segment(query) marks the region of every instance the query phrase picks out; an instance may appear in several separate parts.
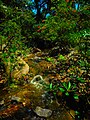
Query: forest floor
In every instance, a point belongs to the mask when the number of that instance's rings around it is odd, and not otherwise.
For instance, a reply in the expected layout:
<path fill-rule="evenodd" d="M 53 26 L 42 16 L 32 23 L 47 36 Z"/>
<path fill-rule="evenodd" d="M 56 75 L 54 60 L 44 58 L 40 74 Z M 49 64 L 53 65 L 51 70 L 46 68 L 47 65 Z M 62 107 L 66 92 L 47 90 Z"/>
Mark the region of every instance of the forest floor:
<path fill-rule="evenodd" d="M 29 73 L 23 76 L 19 79 L 14 79 L 12 84 L 10 86 L 6 86 L 8 81 L 7 76 L 2 67 L 1 69 L 2 73 L 0 77 L 0 120 L 90 120 L 90 109 L 89 111 L 90 100 L 89 93 L 90 95 L 90 90 L 89 86 L 90 82 L 90 74 L 89 67 L 90 65 L 88 59 L 86 59 L 86 57 L 81 55 L 78 51 L 74 49 L 70 50 L 68 54 L 58 54 L 54 56 L 53 53 L 55 53 L 55 49 L 42 51 L 38 48 L 34 48 L 27 56 L 22 59 L 28 64 L 29 68 Z M 44 83 L 44 84 L 40 83 L 40 79 L 45 82 Z M 31 82 L 34 78 L 35 82 L 31 83 Z M 45 113 L 43 116 L 43 109 Z"/>

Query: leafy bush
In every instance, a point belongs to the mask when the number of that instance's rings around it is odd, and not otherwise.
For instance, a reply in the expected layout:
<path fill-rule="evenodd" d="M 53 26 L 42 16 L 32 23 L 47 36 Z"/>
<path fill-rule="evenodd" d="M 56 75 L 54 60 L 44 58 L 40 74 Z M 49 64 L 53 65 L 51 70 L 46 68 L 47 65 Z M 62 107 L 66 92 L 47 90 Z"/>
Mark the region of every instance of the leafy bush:
<path fill-rule="evenodd" d="M 0 54 L 2 58 L 1 58 L 3 63 L 6 65 L 6 64 L 10 64 L 10 68 L 8 68 L 9 72 L 8 78 L 10 79 L 10 83 L 12 81 L 11 74 L 11 73 L 14 69 L 16 65 L 16 61 L 18 56 L 22 56 L 26 54 L 26 49 L 28 48 L 24 45 L 27 43 L 27 40 L 30 40 L 32 34 L 33 28 L 33 24 L 35 24 L 35 22 L 32 12 L 30 11 L 25 10 L 21 8 L 15 7 L 17 6 L 12 7 L 11 4 L 15 1 L 11 1 L 13 2 L 7 4 L 10 6 L 8 6 L 2 2 L 1 1 L 0 8 L 0 13 L 1 17 L 0 26 L 0 50 L 1 50 Z"/>
<path fill-rule="evenodd" d="M 56 11 L 56 13 L 53 17 L 52 15 L 50 16 L 45 20 L 44 19 L 44 23 L 42 22 L 41 22 L 35 26 L 34 25 L 35 31 L 33 34 L 35 39 L 36 36 L 36 41 L 37 43 L 37 38 L 42 40 L 42 41 L 46 40 L 47 41 L 51 41 L 67 44 L 69 44 L 75 47 L 76 46 L 77 46 L 80 41 L 81 37 L 82 37 L 82 33 L 87 29 L 88 30 L 90 30 L 89 21 L 88 22 L 89 18 L 89 16 L 90 15 L 86 14 L 87 9 L 81 9 L 81 11 L 72 10 L 74 9 L 72 8 L 67 6 L 67 3 L 63 1 L 64 2 L 58 1 L 54 1 L 52 2 L 56 2 L 52 4 L 56 5 L 57 3 L 57 7 L 55 6 L 55 7 L 51 7 L 51 11 L 52 10 Z M 84 12 L 85 12 L 86 13 L 82 13 Z"/>

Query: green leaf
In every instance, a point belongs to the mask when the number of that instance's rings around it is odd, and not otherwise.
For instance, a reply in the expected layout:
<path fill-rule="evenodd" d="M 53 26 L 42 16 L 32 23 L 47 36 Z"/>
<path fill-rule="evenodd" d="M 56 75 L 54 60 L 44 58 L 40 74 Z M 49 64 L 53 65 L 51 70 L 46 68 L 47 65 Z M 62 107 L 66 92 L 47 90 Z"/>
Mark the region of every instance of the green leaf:
<path fill-rule="evenodd" d="M 66 60 L 66 59 L 63 55 L 59 55 L 58 59 L 62 60 Z"/>
<path fill-rule="evenodd" d="M 67 89 L 67 83 L 63 82 L 63 86 Z"/>
<path fill-rule="evenodd" d="M 3 57 L 7 57 L 9 55 L 7 53 L 3 53 L 2 55 Z"/>
<path fill-rule="evenodd" d="M 5 58 L 4 59 L 4 60 L 7 64 L 9 61 L 9 59 Z"/>
<path fill-rule="evenodd" d="M 51 82 L 49 86 L 51 90 L 53 87 L 52 83 Z"/>
<path fill-rule="evenodd" d="M 13 49 L 11 48 L 10 47 L 9 52 L 13 52 Z"/>
<path fill-rule="evenodd" d="M 71 83 L 69 81 L 68 85 L 68 89 L 69 91 L 71 87 Z"/>
<path fill-rule="evenodd" d="M 86 81 L 82 78 L 78 77 L 77 77 L 77 80 L 83 83 Z"/>
<path fill-rule="evenodd" d="M 69 93 L 67 92 L 64 94 L 67 96 L 69 96 Z"/>
<path fill-rule="evenodd" d="M 78 100 L 79 98 L 80 97 L 76 94 L 74 94 L 74 99 Z"/>
<path fill-rule="evenodd" d="M 48 57 L 45 59 L 49 62 L 53 62 L 54 61 L 53 58 L 49 57 Z"/>
<path fill-rule="evenodd" d="M 78 62 L 81 67 L 85 66 L 85 61 L 80 60 L 79 62 Z"/>
<path fill-rule="evenodd" d="M 62 93 L 63 92 L 66 90 L 63 88 L 59 87 L 59 89 Z"/>

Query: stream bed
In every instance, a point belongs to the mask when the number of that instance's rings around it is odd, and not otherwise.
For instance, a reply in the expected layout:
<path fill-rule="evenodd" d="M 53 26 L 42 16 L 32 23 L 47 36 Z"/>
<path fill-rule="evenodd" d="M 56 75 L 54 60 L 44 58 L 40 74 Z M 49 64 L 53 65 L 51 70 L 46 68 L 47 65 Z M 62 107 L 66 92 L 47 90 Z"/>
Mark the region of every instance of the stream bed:
<path fill-rule="evenodd" d="M 39 53 L 27 55 L 29 56 L 23 59 L 28 64 L 29 68 L 29 73 L 23 76 L 19 79 L 13 79 L 13 82 L 8 88 L 7 83 L 7 79 L 5 85 L 3 85 L 3 81 L 0 85 L 1 88 L 0 93 L 0 120 L 79 120 L 78 116 L 77 118 L 76 115 L 76 110 L 72 107 L 70 108 L 66 102 L 66 101 L 60 92 L 58 93 L 58 97 L 55 96 L 49 92 L 45 89 L 44 88 L 43 84 L 38 81 L 44 82 L 47 86 L 48 86 L 52 80 L 59 81 L 60 81 L 61 78 L 63 78 L 63 81 L 66 81 L 66 75 L 64 72 L 63 76 L 59 75 L 61 74 L 57 72 L 59 70 L 60 72 L 60 68 L 58 68 L 57 67 L 57 63 L 58 63 L 56 58 L 54 58 L 50 60 L 48 56 L 47 55 L 48 60 L 46 60 L 45 54 L 44 54 L 40 52 Z M 87 116 L 79 119 L 81 120 L 89 120 L 89 111 L 88 111 L 84 114 Z M 68 101 L 69 105 L 71 103 L 70 98 Z M 69 80 L 68 76 L 67 78 L 67 82 Z M 7 78 L 5 77 L 4 77 L 5 79 Z M 77 102 L 76 102 L 77 104 L 79 103 Z"/>

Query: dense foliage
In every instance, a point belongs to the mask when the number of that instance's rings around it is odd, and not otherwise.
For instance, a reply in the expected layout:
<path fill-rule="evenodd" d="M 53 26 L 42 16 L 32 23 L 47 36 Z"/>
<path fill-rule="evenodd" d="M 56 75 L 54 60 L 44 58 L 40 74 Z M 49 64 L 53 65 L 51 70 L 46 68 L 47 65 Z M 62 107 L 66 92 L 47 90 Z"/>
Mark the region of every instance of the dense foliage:
<path fill-rule="evenodd" d="M 71 1 L 64 1 L 66 0 L 58 1 L 53 1 L 55 0 L 44 2 L 46 1 L 42 1 L 41 4 L 39 1 L 29 2 L 25 0 L 21 1 L 17 0 L 19 1 L 11 0 L 13 1 L 5 0 L 4 1 L 0 1 L 1 5 L 0 3 L 0 37 L 1 51 L 2 57 L 4 61 L 8 61 L 7 58 L 11 59 L 11 61 L 15 61 L 13 59 L 17 57 L 17 52 L 19 49 L 19 52 L 23 55 L 26 48 L 27 47 L 34 46 L 32 47 L 46 48 L 54 46 L 55 45 L 60 47 L 58 48 L 62 48 L 64 46 L 74 46 L 74 47 L 78 46 L 81 40 L 83 40 L 84 36 L 89 35 L 90 31 L 90 23 L 89 25 L 90 19 L 90 15 L 89 17 L 90 12 L 90 8 L 89 4 L 86 5 L 80 8 L 82 9 L 78 10 L 74 10 L 76 9 L 72 7 L 73 2 Z M 37 10 L 37 14 L 33 13 L 32 9 L 33 9 L 36 8 Z M 84 46 L 80 46 L 79 49 L 86 49 L 83 47 L 87 45 L 84 43 L 85 44 Z M 45 16 L 48 13 L 50 13 L 50 14 L 46 19 Z M 45 4 L 47 4 L 47 8 L 45 8 Z M 40 9 L 42 9 L 41 13 L 40 10 Z M 39 6 L 41 6 L 40 8 L 39 10 Z M 30 6 L 32 7 L 27 7 Z M 89 56 L 89 51 L 88 54 Z"/>
<path fill-rule="evenodd" d="M 9 36 L 14 36 L 14 39 L 17 35 L 18 39 L 23 39 L 25 39 L 23 40 L 29 43 L 35 41 L 37 44 L 37 39 L 43 41 L 52 41 L 65 43 L 71 43 L 73 46 L 73 43 L 77 44 L 79 41 L 81 37 L 83 37 L 84 32 L 85 30 L 88 34 L 90 31 L 89 27 L 90 29 L 89 18 L 90 20 L 89 14 L 90 6 L 88 5 L 84 6 L 81 10 L 78 11 L 74 9 L 71 7 L 72 5 L 71 3 L 69 4 L 63 0 L 62 1 L 62 2 L 58 0 L 57 2 L 53 1 L 49 9 L 52 11 L 55 11 L 53 15 L 52 13 L 47 19 L 42 17 L 40 18 L 41 15 L 39 17 L 38 13 L 35 18 L 34 12 L 33 14 L 32 11 L 28 9 L 25 9 L 25 7 L 19 7 L 22 6 L 27 3 L 24 0 L 23 2 L 9 1 L 7 4 L 7 1 L 5 1 L 0 5 L 1 13 L 0 15 L 1 17 L 0 25 L 1 37 L 5 37 L 5 39 Z M 39 22 L 36 18 L 38 15 L 39 19 L 40 17 Z M 42 15 L 45 14 L 42 10 Z M 48 4 L 50 4 L 49 2 Z M 36 22 L 38 21 L 38 23 Z"/>
<path fill-rule="evenodd" d="M 16 65 L 16 61 L 19 55 L 21 57 L 28 53 L 29 52 L 30 54 L 30 47 L 44 49 L 52 49 L 49 53 L 49 57 L 46 57 L 45 61 L 52 62 L 56 67 L 54 71 L 59 74 L 66 74 L 65 79 L 69 77 L 69 81 L 65 82 L 51 81 L 47 88 L 50 94 L 54 94 L 55 98 L 60 92 L 65 96 L 69 96 L 72 95 L 75 100 L 78 101 L 80 96 L 84 96 L 86 98 L 88 93 L 87 91 L 83 94 L 78 92 L 80 88 L 77 84 L 81 83 L 81 85 L 85 83 L 85 87 L 89 88 L 86 81 L 88 81 L 90 75 L 89 72 L 90 65 L 89 61 L 90 53 L 90 5 L 88 0 L 80 0 L 76 1 L 77 3 L 81 5 L 81 7 L 77 9 L 75 9 L 75 1 L 73 0 L 42 0 L 41 2 L 38 0 L 34 0 L 34 2 L 27 0 L 0 0 L 0 65 L 10 63 L 10 72 L 8 78 L 9 78 L 9 82 L 12 83 L 12 80 L 11 73 L 14 69 Z M 78 51 L 78 53 L 73 54 L 72 52 L 70 56 L 69 57 L 65 58 L 66 52 L 66 48 L 69 54 L 69 50 L 73 47 L 75 47 Z M 56 59 L 57 59 L 55 63 L 54 62 L 54 58 L 52 58 L 52 55 Z M 49 71 L 47 68 L 47 73 L 50 72 L 50 68 Z M 63 51 L 62 52 L 59 50 L 63 49 Z M 32 12 L 36 10 L 38 12 Z"/>

